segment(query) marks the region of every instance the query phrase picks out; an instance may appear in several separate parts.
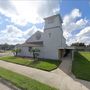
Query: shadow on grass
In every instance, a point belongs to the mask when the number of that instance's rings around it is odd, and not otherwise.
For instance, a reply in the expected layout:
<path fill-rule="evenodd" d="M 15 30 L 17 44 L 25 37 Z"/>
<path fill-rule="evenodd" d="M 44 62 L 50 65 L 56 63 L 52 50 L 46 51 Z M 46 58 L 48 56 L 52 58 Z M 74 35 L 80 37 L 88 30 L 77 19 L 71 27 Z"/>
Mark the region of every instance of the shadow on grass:
<path fill-rule="evenodd" d="M 72 77 L 73 79 L 83 84 L 84 86 L 86 86 L 87 88 L 90 89 L 90 82 L 89 81 L 90 81 L 90 61 L 88 60 L 89 58 L 86 58 L 80 52 L 75 52 L 75 54 L 74 54 L 74 59 L 72 63 L 72 72 L 75 75 L 75 77 Z M 84 81 L 85 79 L 86 81 Z M 75 78 L 75 77 L 77 77 Z M 90 54 L 90 53 L 89 53 Z M 77 78 L 77 79 L 76 79 Z"/>
<path fill-rule="evenodd" d="M 39 64 L 41 62 L 38 60 L 31 60 L 33 61 L 28 64 L 31 65 Z"/>
<path fill-rule="evenodd" d="M 40 60 L 35 60 L 29 63 L 28 66 L 35 68 L 36 68 L 47 71 L 51 71 L 59 67 L 59 66 L 61 62 L 59 61 L 50 60 L 44 59 L 38 59 Z"/>
<path fill-rule="evenodd" d="M 72 63 L 72 71 L 76 77 L 84 80 L 90 81 L 90 61 L 78 52 L 76 53 L 75 53 L 74 57 L 74 61 Z"/>
<path fill-rule="evenodd" d="M 84 54 L 76 53 L 75 53 L 73 62 L 71 59 L 69 61 L 69 57 L 64 58 L 63 57 L 62 62 L 60 66 L 60 70 L 61 70 L 71 78 L 75 81 L 80 83 L 84 86 L 89 90 L 90 90 L 90 81 L 89 83 L 90 79 L 90 61 L 87 59 L 90 59 L 86 57 L 86 58 L 82 55 Z M 69 71 L 70 68 L 70 73 Z M 71 73 L 73 72 L 73 74 Z M 71 71 L 72 69 L 72 72 Z"/>
<path fill-rule="evenodd" d="M 44 59 L 40 59 L 40 58 L 37 60 L 33 60 L 32 58 L 32 62 L 29 64 L 38 64 L 42 62 L 45 62 L 57 65 L 58 67 L 60 65 L 61 61 L 57 60 Z"/>

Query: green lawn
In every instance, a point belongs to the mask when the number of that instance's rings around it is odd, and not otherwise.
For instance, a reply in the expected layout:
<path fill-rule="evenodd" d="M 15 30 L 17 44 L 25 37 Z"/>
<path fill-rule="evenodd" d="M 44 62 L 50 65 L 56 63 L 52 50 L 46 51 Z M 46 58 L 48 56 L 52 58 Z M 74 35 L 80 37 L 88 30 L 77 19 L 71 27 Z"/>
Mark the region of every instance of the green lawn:
<path fill-rule="evenodd" d="M 14 63 L 23 65 L 31 67 L 40 69 L 44 70 L 49 71 L 56 69 L 60 64 L 61 62 L 58 60 L 43 60 L 41 59 L 37 61 L 30 60 L 29 58 L 24 58 L 11 56 L 7 56 L 9 57 L 1 57 L 0 60 L 4 60 L 5 61 Z"/>
<path fill-rule="evenodd" d="M 10 82 L 23 90 L 58 90 L 54 88 L 47 85 L 41 83 L 37 81 L 22 75 L 16 73 L 8 70 L 0 67 L 0 77 L 1 77 L 9 81 Z"/>
<path fill-rule="evenodd" d="M 82 79 L 90 81 L 90 52 L 77 52 L 79 53 L 75 53 L 74 56 L 74 60 L 72 64 L 72 71 L 75 75 L 76 77 Z"/>

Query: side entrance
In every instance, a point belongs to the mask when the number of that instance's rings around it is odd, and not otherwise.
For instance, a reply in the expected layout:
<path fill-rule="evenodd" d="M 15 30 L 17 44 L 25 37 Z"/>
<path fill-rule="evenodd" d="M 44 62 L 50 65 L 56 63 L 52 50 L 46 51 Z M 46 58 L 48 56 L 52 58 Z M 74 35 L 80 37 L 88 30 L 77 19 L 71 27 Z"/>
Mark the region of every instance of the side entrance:
<path fill-rule="evenodd" d="M 73 50 L 71 49 L 60 49 L 59 48 L 58 53 L 59 60 L 65 57 L 71 56 L 69 57 L 73 58 L 72 57 L 73 52 L 72 54 Z"/>

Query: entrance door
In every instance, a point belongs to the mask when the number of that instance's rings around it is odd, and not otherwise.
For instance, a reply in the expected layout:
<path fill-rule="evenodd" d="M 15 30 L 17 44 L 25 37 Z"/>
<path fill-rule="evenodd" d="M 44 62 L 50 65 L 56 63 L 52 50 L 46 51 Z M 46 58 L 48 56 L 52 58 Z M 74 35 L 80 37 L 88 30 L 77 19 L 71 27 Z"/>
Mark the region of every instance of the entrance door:
<path fill-rule="evenodd" d="M 70 49 L 59 49 L 58 52 L 59 59 L 63 58 L 64 57 L 71 56 L 72 54 L 72 50 Z"/>
<path fill-rule="evenodd" d="M 63 58 L 65 51 L 64 49 L 59 49 L 58 52 L 59 59 Z"/>

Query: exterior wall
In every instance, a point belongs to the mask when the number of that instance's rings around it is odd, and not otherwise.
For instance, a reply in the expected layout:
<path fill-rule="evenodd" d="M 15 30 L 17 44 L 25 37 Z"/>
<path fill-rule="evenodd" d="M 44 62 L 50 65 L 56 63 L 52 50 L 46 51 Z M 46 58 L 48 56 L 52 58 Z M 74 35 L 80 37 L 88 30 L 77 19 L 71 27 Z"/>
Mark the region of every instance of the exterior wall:
<path fill-rule="evenodd" d="M 66 46 L 66 40 L 62 34 L 62 42 L 63 48 L 66 48 L 67 44 Z M 63 30 L 62 33 L 63 35 Z"/>
<path fill-rule="evenodd" d="M 30 54 L 29 49 L 29 47 L 24 47 L 26 46 L 22 47 L 18 47 L 21 48 L 21 52 L 17 54 L 19 55 L 17 56 L 24 56 L 29 57 L 33 57 L 32 51 Z M 42 58 L 43 58 L 43 54 L 44 55 L 42 51 L 42 47 L 34 47 L 37 48 L 40 50 L 40 54 L 39 57 Z"/>
<path fill-rule="evenodd" d="M 61 15 L 55 15 L 48 18 L 45 18 L 45 25 L 44 30 L 48 30 L 46 29 L 56 27 L 58 26 L 62 27 L 62 22 L 60 16 Z"/>
<path fill-rule="evenodd" d="M 63 38 L 62 24 L 61 25 L 62 22 L 59 15 L 56 15 L 49 18 L 46 18 L 45 21 L 44 36 L 43 43 L 44 41 L 43 53 L 44 53 L 43 57 L 45 58 L 54 59 L 59 59 L 58 54 L 58 49 L 63 48 L 67 47 L 66 46 L 66 42 L 65 44 L 66 41 L 64 37 Z"/>
<path fill-rule="evenodd" d="M 43 46 L 44 50 L 43 53 L 44 51 L 44 58 L 57 59 L 58 59 L 58 49 L 64 46 L 65 46 L 65 42 L 64 44 L 62 40 L 64 40 L 61 38 L 63 38 L 62 34 L 63 36 L 62 31 L 60 27 L 56 27 L 54 28 L 53 28 L 45 30 L 44 35 L 44 48 Z M 50 36 L 48 35 L 51 34 Z"/>
<path fill-rule="evenodd" d="M 21 47 L 21 52 L 17 54 L 20 56 L 24 56 L 31 57 L 33 56 L 32 53 L 31 54 L 28 50 L 28 47 Z"/>

